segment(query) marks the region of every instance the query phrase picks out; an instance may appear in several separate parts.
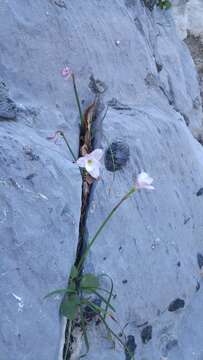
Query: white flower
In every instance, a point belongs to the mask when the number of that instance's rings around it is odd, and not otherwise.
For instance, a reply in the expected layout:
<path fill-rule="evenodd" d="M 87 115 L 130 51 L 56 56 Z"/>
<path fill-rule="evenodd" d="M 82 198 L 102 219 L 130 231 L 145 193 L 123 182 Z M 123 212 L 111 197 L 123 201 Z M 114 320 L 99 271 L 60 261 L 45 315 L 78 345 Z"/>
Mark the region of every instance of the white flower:
<path fill-rule="evenodd" d="M 151 185 L 153 181 L 153 177 L 152 179 L 146 172 L 141 172 L 137 177 L 137 179 L 135 185 L 137 189 L 147 189 L 152 190 L 155 188 Z"/>
<path fill-rule="evenodd" d="M 97 149 L 86 155 L 84 156 L 79 158 L 76 162 L 79 167 L 81 167 L 85 168 L 90 175 L 95 178 L 98 178 L 99 176 L 101 164 L 100 161 L 103 155 L 103 150 L 101 149 Z"/>

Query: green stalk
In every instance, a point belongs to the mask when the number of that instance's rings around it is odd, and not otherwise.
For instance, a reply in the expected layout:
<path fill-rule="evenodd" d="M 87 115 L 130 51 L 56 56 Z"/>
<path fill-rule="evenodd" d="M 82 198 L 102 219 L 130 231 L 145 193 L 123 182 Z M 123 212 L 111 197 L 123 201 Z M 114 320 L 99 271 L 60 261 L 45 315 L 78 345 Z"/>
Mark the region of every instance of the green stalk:
<path fill-rule="evenodd" d="M 64 141 L 66 144 L 75 162 L 76 160 L 77 162 L 77 159 L 74 154 L 68 142 L 67 138 L 63 132 L 62 131 L 58 131 L 58 132 L 64 140 Z"/>
<path fill-rule="evenodd" d="M 83 127 L 84 121 L 84 117 L 82 111 L 80 102 L 77 88 L 75 79 L 75 75 L 73 74 L 71 75 L 72 77 L 74 92 L 76 100 L 79 113 L 80 117 L 81 127 Z"/>
<path fill-rule="evenodd" d="M 116 211 L 124 201 L 128 199 L 136 190 L 136 189 L 134 186 L 129 192 L 122 197 L 122 198 L 111 211 L 106 218 L 102 223 L 91 240 L 89 242 L 86 249 L 81 258 L 77 267 L 79 272 L 92 246 L 100 233 Z"/>

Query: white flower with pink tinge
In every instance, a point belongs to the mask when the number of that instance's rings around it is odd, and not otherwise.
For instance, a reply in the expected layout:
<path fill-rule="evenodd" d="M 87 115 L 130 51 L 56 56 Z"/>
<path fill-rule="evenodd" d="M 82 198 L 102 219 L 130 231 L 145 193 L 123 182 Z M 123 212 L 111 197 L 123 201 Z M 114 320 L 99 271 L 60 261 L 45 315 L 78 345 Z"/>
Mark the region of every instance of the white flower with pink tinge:
<path fill-rule="evenodd" d="M 65 67 L 61 70 L 61 74 L 63 77 L 63 78 L 67 80 L 68 78 L 69 80 L 69 77 L 73 74 L 71 69 L 70 68 L 66 66 L 67 67 Z"/>
<path fill-rule="evenodd" d="M 84 156 L 79 158 L 76 162 L 79 167 L 85 168 L 88 173 L 94 178 L 98 178 L 99 177 L 101 164 L 100 161 L 103 155 L 103 150 L 101 149 L 97 149 L 86 155 Z"/>
<path fill-rule="evenodd" d="M 152 179 L 146 172 L 141 172 L 137 177 L 135 184 L 135 185 L 137 189 L 145 189 L 154 190 L 154 187 L 151 185 L 153 181 L 153 177 Z"/>

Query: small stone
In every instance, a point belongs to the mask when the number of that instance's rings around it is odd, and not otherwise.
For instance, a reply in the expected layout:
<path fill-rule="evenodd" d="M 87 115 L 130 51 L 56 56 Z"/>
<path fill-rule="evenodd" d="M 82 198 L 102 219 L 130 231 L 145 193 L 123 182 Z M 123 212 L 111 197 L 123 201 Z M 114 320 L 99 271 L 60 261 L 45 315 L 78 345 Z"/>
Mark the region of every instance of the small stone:
<path fill-rule="evenodd" d="M 156 3 L 156 0 L 144 0 L 144 3 L 147 8 L 151 11 L 152 11 Z"/>
<path fill-rule="evenodd" d="M 121 281 L 123 282 L 121 283 L 126 284 L 128 281 L 126 279 Z"/>
<path fill-rule="evenodd" d="M 119 140 L 117 141 L 112 142 L 106 151 L 105 156 L 105 166 L 108 171 L 114 172 L 118 170 L 120 170 L 125 166 L 129 159 L 130 153 L 128 144 L 125 143 Z"/>
<path fill-rule="evenodd" d="M 156 63 L 156 67 L 158 72 L 161 72 L 162 68 L 163 70 L 163 65 L 157 62 Z"/>
<path fill-rule="evenodd" d="M 116 40 L 115 43 L 118 47 L 120 44 L 120 40 Z"/>
<path fill-rule="evenodd" d="M 200 287 L 200 284 L 198 280 L 196 286 L 196 291 L 199 291 Z"/>
<path fill-rule="evenodd" d="M 141 333 L 141 338 L 143 343 L 145 344 L 149 342 L 152 338 L 152 327 L 153 326 L 149 325 L 144 328 L 143 329 Z"/>
<path fill-rule="evenodd" d="M 202 269 L 203 265 L 203 255 L 200 253 L 198 253 L 197 256 L 197 260 L 199 268 Z"/>
<path fill-rule="evenodd" d="M 93 75 L 91 75 L 90 77 L 89 86 L 88 84 L 89 89 L 93 92 L 92 93 L 96 94 L 100 94 L 104 93 L 107 89 L 107 85 L 102 81 L 98 79 L 95 79 Z"/>
<path fill-rule="evenodd" d="M 203 195 L 203 188 L 200 188 L 196 194 L 196 196 L 200 196 Z"/>
<path fill-rule="evenodd" d="M 125 360 L 130 360 L 134 358 L 134 354 L 137 346 L 135 342 L 135 339 L 133 335 L 129 335 L 128 337 L 127 335 L 127 341 L 125 345 L 126 345 L 125 348 Z"/>
<path fill-rule="evenodd" d="M 184 307 L 185 305 L 185 301 L 182 299 L 178 298 L 176 299 L 169 304 L 168 309 L 169 312 L 173 312 L 178 310 Z"/>

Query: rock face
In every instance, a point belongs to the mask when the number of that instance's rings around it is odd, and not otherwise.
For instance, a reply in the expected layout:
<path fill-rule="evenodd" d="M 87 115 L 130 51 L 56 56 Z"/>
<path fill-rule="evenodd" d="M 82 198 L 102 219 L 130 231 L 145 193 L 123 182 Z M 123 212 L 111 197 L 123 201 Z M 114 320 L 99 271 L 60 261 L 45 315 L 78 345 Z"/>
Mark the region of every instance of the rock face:
<path fill-rule="evenodd" d="M 75 256 L 78 238 L 78 228 L 81 204 L 81 183 L 80 174 L 63 143 L 57 145 L 46 138 L 59 129 L 65 132 L 76 155 L 78 154 L 79 134 L 79 119 L 71 82 L 61 79 L 60 68 L 67 64 L 74 70 L 84 108 L 92 102 L 96 92 L 101 93 L 97 119 L 95 123 L 95 147 L 101 146 L 106 150 L 113 141 L 124 143 L 129 152 L 125 166 L 113 174 L 104 168 L 101 179 L 93 188 L 87 220 L 87 231 L 91 236 L 115 203 L 132 185 L 138 172 L 145 170 L 154 177 L 156 190 L 152 192 L 141 191 L 122 206 L 102 234 L 92 250 L 87 267 L 98 273 L 103 271 L 112 276 L 117 296 L 114 301 L 120 326 L 112 325 L 117 333 L 125 325 L 126 340 L 138 360 L 156 360 L 167 356 L 173 360 L 191 360 L 191 351 L 200 357 L 202 349 L 200 326 L 196 324 L 201 302 L 201 288 L 200 269 L 197 260 L 198 254 L 203 254 L 202 241 L 202 225 L 203 197 L 196 195 L 203 186 L 203 149 L 192 136 L 190 130 L 202 128 L 201 98 L 194 65 L 186 45 L 179 40 L 170 11 L 162 11 L 154 7 L 154 1 L 147 1 L 147 8 L 141 0 L 125 0 L 109 2 L 104 0 L 70 1 L 19 1 L 11 0 L 0 5 L 1 24 L 0 63 L 1 84 L 0 99 L 1 174 L 0 179 L 1 215 L 0 220 L 2 262 L 0 266 L 1 282 L 1 318 L 0 345 L 2 360 L 55 360 L 62 357 L 60 350 L 60 323 L 58 314 L 59 298 L 42 301 L 47 292 L 64 286 Z M 90 328 L 91 349 L 86 359 L 115 360 L 128 359 L 129 355 L 120 348 L 112 349 L 111 343 L 104 338 L 106 334 L 100 326 Z M 194 320 L 193 341 L 189 349 L 189 328 Z"/>
<path fill-rule="evenodd" d="M 2 359 L 50 359 L 54 360 L 58 358 L 62 324 L 59 318 L 59 310 L 60 298 L 55 297 L 49 300 L 43 300 L 44 296 L 51 291 L 66 286 L 68 272 L 74 260 L 78 239 L 78 225 L 80 213 L 81 181 L 79 170 L 59 153 L 48 146 L 47 142 L 34 133 L 32 129 L 22 127 L 20 122 L 16 124 L 6 124 L 1 126 L 0 136 L 1 140 L 0 153 L 1 164 L 0 175 L 0 197 L 1 201 L 0 220 L 1 251 L 2 257 L 0 268 L 1 280 L 0 284 L 1 296 L 0 302 L 1 324 L 0 339 Z"/>
<path fill-rule="evenodd" d="M 198 0 L 187 0 L 189 1 L 181 0 L 173 0 L 173 13 L 176 25 L 177 31 L 181 39 L 184 39 L 191 52 L 194 62 L 197 68 L 199 80 L 201 96 L 203 100 L 203 5 L 202 1 Z M 201 135 L 196 131 L 194 134 L 197 138 Z M 203 141 L 200 139 L 201 143 Z"/>
<path fill-rule="evenodd" d="M 187 37 L 189 31 L 194 37 L 199 37 L 199 36 L 203 39 L 203 16 L 202 18 L 203 10 L 203 4 L 201 0 L 174 0 L 172 1 L 173 5 L 173 11 L 175 18 L 176 23 L 178 32 L 181 38 L 184 39 Z"/>
<path fill-rule="evenodd" d="M 121 207 L 106 227 L 92 250 L 88 268 L 93 269 L 97 273 L 108 273 L 114 281 L 114 290 L 118 296 L 113 301 L 119 323 L 118 327 L 112 322 L 113 329 L 119 332 L 127 324 L 125 331 L 127 336 L 134 336 L 137 345 L 136 358 L 141 359 L 159 359 L 163 356 L 175 359 L 191 359 L 186 350 L 188 341 L 182 341 L 188 337 L 181 322 L 186 321 L 185 313 L 190 314 L 190 305 L 197 297 L 196 289 L 198 280 L 201 284 L 197 259 L 197 254 L 203 252 L 202 241 L 202 218 L 203 202 L 196 194 L 203 182 L 202 164 L 203 156 L 202 146 L 195 142 L 180 116 L 168 107 L 164 110 L 148 104 L 142 107 L 135 107 L 130 111 L 120 111 L 110 110 L 102 124 L 99 146 L 106 148 L 108 144 L 117 139 L 121 139 L 129 144 L 130 150 L 130 159 L 128 165 L 121 171 L 115 172 L 115 177 L 105 169 L 102 175 L 102 180 L 95 185 L 89 212 L 87 225 L 89 234 L 93 235 L 97 227 L 118 201 L 131 187 L 138 173 L 142 170 L 149 172 L 154 179 L 155 191 L 143 190 L 136 194 Z M 115 353 L 111 348 L 111 342 L 100 342 L 99 334 L 104 336 L 105 331 L 97 328 L 91 332 L 90 338 L 93 343 L 88 359 L 96 359 L 96 354 L 100 353 L 100 359 L 124 359 L 124 355 L 119 347 Z M 152 326 L 153 331 L 149 341 L 144 343 L 141 324 Z M 194 319 L 192 330 L 199 339 L 199 324 L 196 328 Z M 194 344 L 193 352 L 199 356 L 203 347 L 199 344 L 197 349 Z"/>
<path fill-rule="evenodd" d="M 63 324 L 59 316 L 60 296 L 45 300 L 44 296 L 49 292 L 66 285 L 69 272 L 74 261 L 77 245 L 81 203 L 81 179 L 79 170 L 71 162 L 72 160 L 63 143 L 57 144 L 46 139 L 58 129 L 64 130 L 76 155 L 78 151 L 78 118 L 74 99 L 67 112 L 67 99 L 72 96 L 71 84 L 64 83 L 60 75 L 60 69 L 65 61 L 67 55 L 60 32 L 60 25 L 56 15 L 61 9 L 46 1 L 37 3 L 8 1 L 0 4 L 0 16 L 2 20 L 0 26 L 1 37 L 0 54 L 0 163 L 0 197 L 1 201 L 0 218 L 0 248 L 2 260 L 0 266 L 0 302 L 1 324 L 0 337 L 1 359 L 16 360 L 53 360 L 60 359 L 63 346 Z M 53 34 L 57 34 L 54 41 Z M 47 13 L 52 10 L 52 15 Z"/>

